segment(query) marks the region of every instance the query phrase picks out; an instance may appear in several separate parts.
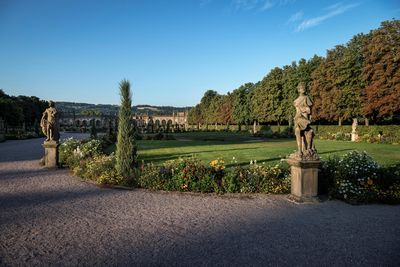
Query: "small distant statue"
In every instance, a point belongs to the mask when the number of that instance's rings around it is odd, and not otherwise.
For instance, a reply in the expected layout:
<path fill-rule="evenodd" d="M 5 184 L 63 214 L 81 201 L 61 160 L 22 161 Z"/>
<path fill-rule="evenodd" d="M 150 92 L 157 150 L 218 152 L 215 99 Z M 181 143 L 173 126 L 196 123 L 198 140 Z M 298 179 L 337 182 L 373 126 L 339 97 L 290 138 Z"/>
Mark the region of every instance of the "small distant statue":
<path fill-rule="evenodd" d="M 357 118 L 353 118 L 352 128 L 351 137 L 351 141 L 355 142 L 358 141 L 358 131 L 357 133 L 358 122 Z"/>
<path fill-rule="evenodd" d="M 49 108 L 46 109 L 43 113 L 40 124 L 42 131 L 46 136 L 46 140 L 44 141 L 54 141 L 58 142 L 59 138 L 59 134 L 57 122 L 57 118 L 58 114 L 53 101 L 49 101 Z"/>
<path fill-rule="evenodd" d="M 352 132 L 357 132 L 358 121 L 357 118 L 353 118 L 352 128 Z"/>
<path fill-rule="evenodd" d="M 294 118 L 294 122 L 296 139 L 298 148 L 298 152 L 296 153 L 295 157 L 299 159 L 313 160 L 317 160 L 318 156 L 315 149 L 313 141 L 314 137 L 314 133 L 312 128 L 310 127 L 311 123 L 311 108 L 313 104 L 309 96 L 305 95 L 305 83 L 299 83 L 297 88 L 300 95 L 294 102 L 294 105 L 296 109 L 296 114 Z"/>

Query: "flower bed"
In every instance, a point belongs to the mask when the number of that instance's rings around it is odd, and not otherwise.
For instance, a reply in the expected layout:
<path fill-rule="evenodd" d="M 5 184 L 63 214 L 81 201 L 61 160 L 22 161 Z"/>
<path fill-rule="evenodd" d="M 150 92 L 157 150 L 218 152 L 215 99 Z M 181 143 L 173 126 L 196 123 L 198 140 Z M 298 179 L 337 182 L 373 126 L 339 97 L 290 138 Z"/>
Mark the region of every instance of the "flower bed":
<path fill-rule="evenodd" d="M 104 137 L 100 140 L 95 139 L 79 141 L 74 139 L 66 139 L 60 147 L 60 161 L 69 167 L 74 174 L 88 180 L 92 180 L 101 185 L 125 185 L 155 190 L 213 193 L 259 193 L 286 194 L 290 193 L 290 172 L 287 163 L 281 163 L 274 166 L 270 166 L 251 161 L 249 166 L 235 165 L 229 169 L 225 168 L 225 162 L 219 158 L 206 165 L 196 158 L 183 158 L 165 162 L 160 165 L 142 162 L 137 168 L 133 178 L 126 183 L 127 179 L 117 172 L 115 168 L 115 154 L 106 155 L 103 150 L 110 145 L 110 138 Z M 366 203 L 379 202 L 396 204 L 400 202 L 400 165 L 381 167 L 368 155 L 364 152 L 352 151 L 341 157 L 332 157 L 322 163 L 319 179 L 319 192 L 323 194 L 329 194 L 330 198 L 343 200 L 350 203 Z"/>
<path fill-rule="evenodd" d="M 337 157 L 333 157 L 323 162 L 321 170 L 320 191 L 328 191 L 331 198 L 340 199 L 350 203 L 365 203 L 378 202 L 395 204 L 400 202 L 400 165 L 396 165 L 383 167 L 379 166 L 371 157 L 364 152 L 359 152 L 353 151 L 348 153 L 341 158 Z"/>

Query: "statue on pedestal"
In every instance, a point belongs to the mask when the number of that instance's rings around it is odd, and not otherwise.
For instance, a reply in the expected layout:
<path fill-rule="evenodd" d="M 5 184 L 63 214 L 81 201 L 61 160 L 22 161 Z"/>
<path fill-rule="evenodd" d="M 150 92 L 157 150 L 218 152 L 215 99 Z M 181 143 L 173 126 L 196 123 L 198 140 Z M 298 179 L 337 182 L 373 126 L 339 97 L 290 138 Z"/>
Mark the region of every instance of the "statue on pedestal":
<path fill-rule="evenodd" d="M 294 118 L 294 123 L 297 146 L 297 151 L 289 156 L 287 161 L 291 168 L 291 194 L 289 198 L 297 202 L 318 202 L 318 170 L 320 163 L 318 155 L 314 145 L 314 132 L 310 126 L 311 122 L 311 108 L 313 104 L 309 96 L 305 95 L 305 83 L 299 83 L 298 87 L 299 97 L 293 102 L 296 109 L 296 114 Z"/>
<path fill-rule="evenodd" d="M 358 136 L 357 128 L 358 126 L 358 122 L 357 118 L 353 118 L 352 129 L 351 137 L 351 141 L 355 142 L 358 141 L 359 137 Z"/>
<path fill-rule="evenodd" d="M 294 102 L 294 105 L 296 109 L 296 114 L 294 120 L 295 134 L 298 148 L 297 153 L 291 155 L 291 157 L 296 159 L 303 160 L 318 160 L 319 158 L 316 152 L 315 147 L 313 142 L 314 136 L 313 130 L 310 126 L 311 122 L 311 108 L 313 104 L 309 96 L 305 95 L 305 84 L 300 82 L 297 88 L 300 95 Z"/>
<path fill-rule="evenodd" d="M 46 136 L 46 140 L 44 142 L 43 146 L 45 150 L 45 156 L 41 161 L 46 167 L 50 168 L 54 168 L 58 167 L 58 149 L 59 143 L 58 143 L 60 136 L 58 126 L 58 115 L 53 101 L 49 101 L 49 106 L 43 113 L 40 124 L 43 132 Z"/>

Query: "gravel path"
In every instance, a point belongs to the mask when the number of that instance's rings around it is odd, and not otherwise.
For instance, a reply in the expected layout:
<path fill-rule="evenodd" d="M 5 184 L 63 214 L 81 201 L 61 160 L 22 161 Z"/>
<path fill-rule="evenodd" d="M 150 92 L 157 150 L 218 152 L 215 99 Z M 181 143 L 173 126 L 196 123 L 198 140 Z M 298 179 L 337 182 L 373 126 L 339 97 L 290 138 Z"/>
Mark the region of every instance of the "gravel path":
<path fill-rule="evenodd" d="M 40 139 L 20 141 L 9 141 L 0 144 L 0 266 L 91 266 L 95 265 L 142 266 L 156 265 L 201 266 L 267 266 L 271 265 L 290 266 L 296 265 L 377 266 L 400 266 L 400 206 L 375 205 L 353 206 L 338 201 L 328 201 L 318 204 L 299 205 L 287 201 L 285 196 L 247 195 L 238 197 L 175 193 L 151 192 L 144 190 L 126 190 L 102 189 L 83 182 L 78 178 L 69 175 L 67 170 L 45 170 L 37 164 L 43 152 Z"/>

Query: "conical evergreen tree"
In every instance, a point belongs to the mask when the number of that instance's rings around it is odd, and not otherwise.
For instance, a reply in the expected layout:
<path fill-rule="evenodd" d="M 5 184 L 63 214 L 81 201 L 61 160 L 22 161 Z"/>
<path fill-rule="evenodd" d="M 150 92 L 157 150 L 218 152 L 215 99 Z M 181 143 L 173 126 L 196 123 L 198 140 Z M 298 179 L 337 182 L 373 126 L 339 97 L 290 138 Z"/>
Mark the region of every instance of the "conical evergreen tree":
<path fill-rule="evenodd" d="M 121 105 L 119 110 L 118 133 L 117 139 L 116 160 L 116 169 L 118 173 L 127 179 L 133 178 L 132 176 L 136 159 L 136 144 L 134 138 L 134 134 L 132 120 L 132 112 L 131 108 L 132 102 L 131 98 L 130 83 L 126 80 L 121 80 L 120 85 Z"/>
<path fill-rule="evenodd" d="M 91 122 L 90 134 L 90 138 L 95 139 L 97 138 L 97 131 L 96 126 L 94 118 Z"/>

